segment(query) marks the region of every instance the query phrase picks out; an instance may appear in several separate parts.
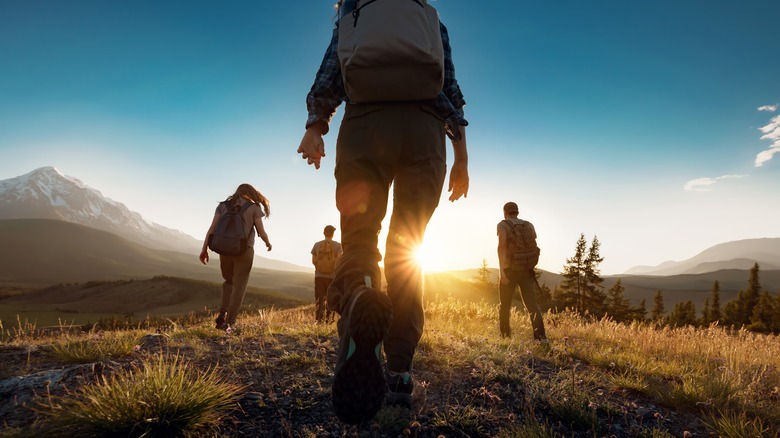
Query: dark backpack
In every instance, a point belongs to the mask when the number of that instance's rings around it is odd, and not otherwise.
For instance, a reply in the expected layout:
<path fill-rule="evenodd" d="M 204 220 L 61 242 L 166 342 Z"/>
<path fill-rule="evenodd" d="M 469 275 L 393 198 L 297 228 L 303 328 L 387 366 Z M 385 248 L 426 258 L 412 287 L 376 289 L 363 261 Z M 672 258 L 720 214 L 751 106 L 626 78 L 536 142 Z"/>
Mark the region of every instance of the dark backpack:
<path fill-rule="evenodd" d="M 247 202 L 241 207 L 234 205 L 231 206 L 225 201 L 226 212 L 222 214 L 218 223 L 213 233 L 209 236 L 208 245 L 211 250 L 221 255 L 232 256 L 237 256 L 242 255 L 246 252 L 248 239 L 249 234 L 245 234 L 245 222 L 243 216 L 244 211 L 252 205 L 252 202 Z"/>
<path fill-rule="evenodd" d="M 338 55 L 346 94 L 352 103 L 423 100 L 434 99 L 442 91 L 444 76 L 444 54 L 438 12 L 424 0 L 347 0 L 340 6 L 338 29 Z"/>
<path fill-rule="evenodd" d="M 510 264 L 509 269 L 516 271 L 526 271 L 533 270 L 538 262 L 540 254 L 540 250 L 536 242 L 536 234 L 533 225 L 529 222 L 521 220 L 519 223 L 514 223 L 508 220 L 503 220 L 510 226 L 510 231 L 507 235 L 507 255 Z"/>
<path fill-rule="evenodd" d="M 335 272 L 336 258 L 336 254 L 333 243 L 334 242 L 326 240 L 318 245 L 316 253 L 316 260 L 315 267 L 318 272 L 326 274 L 330 274 Z"/>

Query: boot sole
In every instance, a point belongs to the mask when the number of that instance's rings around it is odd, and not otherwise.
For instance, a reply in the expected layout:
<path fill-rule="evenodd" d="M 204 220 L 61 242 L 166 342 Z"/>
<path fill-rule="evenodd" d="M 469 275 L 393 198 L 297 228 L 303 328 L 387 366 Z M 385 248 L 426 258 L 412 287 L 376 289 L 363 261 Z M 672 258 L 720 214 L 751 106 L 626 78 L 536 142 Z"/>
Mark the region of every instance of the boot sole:
<path fill-rule="evenodd" d="M 378 356 L 378 349 L 389 329 L 392 316 L 392 306 L 387 296 L 374 290 L 365 290 L 357 299 L 349 314 L 348 332 L 343 335 L 354 343 L 354 352 L 336 372 L 332 389 L 332 400 L 335 413 L 342 422 L 349 424 L 357 424 L 373 418 L 380 409 L 387 390 L 383 369 Z"/>

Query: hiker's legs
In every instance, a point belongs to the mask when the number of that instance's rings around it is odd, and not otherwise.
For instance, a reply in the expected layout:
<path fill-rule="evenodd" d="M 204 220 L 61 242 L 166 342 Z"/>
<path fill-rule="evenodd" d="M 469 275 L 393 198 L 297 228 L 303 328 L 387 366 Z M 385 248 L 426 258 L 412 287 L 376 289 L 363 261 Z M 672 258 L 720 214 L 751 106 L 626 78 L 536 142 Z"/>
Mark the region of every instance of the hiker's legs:
<path fill-rule="evenodd" d="M 219 255 L 221 274 L 223 278 L 221 299 L 220 303 L 219 312 L 221 314 L 227 312 L 229 307 L 233 289 L 234 269 L 234 262 L 235 258 L 231 256 L 227 256 Z"/>
<path fill-rule="evenodd" d="M 512 275 L 508 275 L 505 270 L 505 274 L 508 281 L 506 284 L 499 282 L 499 296 L 500 300 L 499 313 L 499 324 L 501 336 L 511 336 L 510 315 L 511 315 L 512 301 L 515 290 L 517 286 L 517 279 Z"/>
<path fill-rule="evenodd" d="M 545 330 L 542 313 L 538 305 L 536 298 L 535 278 L 533 270 L 517 273 L 517 278 L 521 293 L 522 299 L 529 316 L 533 330 L 533 335 L 534 339 L 539 340 L 546 338 Z"/>
<path fill-rule="evenodd" d="M 335 175 L 336 181 L 336 202 L 340 215 L 342 254 L 337 263 L 335 277 L 328 290 L 328 308 L 341 314 L 352 292 L 358 287 L 365 284 L 365 278 L 369 277 L 372 288 L 381 290 L 381 272 L 377 263 L 382 259 L 377 247 L 381 223 L 386 213 L 389 187 L 394 175 L 394 158 L 397 154 L 384 136 L 385 128 L 383 124 L 384 104 L 347 104 L 337 141 Z"/>
<path fill-rule="evenodd" d="M 326 300 L 327 296 L 327 290 L 332 281 L 330 277 L 315 276 L 315 309 L 316 321 L 320 322 L 324 320 L 326 321 L 330 319 L 330 312 L 327 308 L 327 304 Z"/>
<path fill-rule="evenodd" d="M 236 319 L 243 301 L 253 263 L 254 251 L 250 246 L 243 255 L 233 257 L 233 267 L 232 290 L 230 297 L 230 302 L 227 310 L 226 323 L 232 325 L 236 323 Z"/>
<path fill-rule="evenodd" d="M 403 135 L 399 142 L 402 152 L 394 181 L 393 198 L 393 210 L 388 232 L 385 261 L 385 275 L 387 282 L 387 292 L 393 306 L 394 317 L 384 343 L 388 369 L 395 372 L 411 371 L 412 358 L 423 332 L 424 323 L 422 270 L 416 259 L 416 251 L 422 243 L 427 225 L 438 204 L 446 172 L 446 148 L 442 121 L 418 105 L 410 104 L 395 106 L 388 116 L 390 120 Z"/>

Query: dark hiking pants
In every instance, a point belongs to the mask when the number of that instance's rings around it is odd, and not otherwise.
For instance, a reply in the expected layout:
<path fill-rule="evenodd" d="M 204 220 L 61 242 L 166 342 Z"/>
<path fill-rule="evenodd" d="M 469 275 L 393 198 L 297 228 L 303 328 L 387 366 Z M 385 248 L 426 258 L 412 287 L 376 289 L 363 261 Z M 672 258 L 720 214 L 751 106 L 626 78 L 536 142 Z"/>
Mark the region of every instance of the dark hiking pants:
<path fill-rule="evenodd" d="M 510 318 L 510 314 L 512 306 L 512 301 L 516 288 L 520 287 L 522 301 L 530 317 L 534 339 L 542 339 L 546 338 L 545 330 L 542 315 L 536 300 L 535 281 L 533 270 L 525 271 L 514 271 L 506 269 L 504 272 L 508 279 L 508 284 L 499 283 L 500 302 L 499 315 L 500 331 L 503 336 L 511 336 Z"/>
<path fill-rule="evenodd" d="M 402 372 L 410 370 L 412 358 L 423 331 L 424 319 L 422 299 L 422 272 L 415 260 L 414 252 L 422 242 L 426 227 L 439 201 L 446 172 L 446 156 L 444 123 L 431 107 L 417 102 L 372 104 L 347 104 L 337 141 L 335 174 L 336 180 L 336 201 L 340 214 L 341 235 L 344 253 L 338 261 L 334 281 L 328 291 L 328 306 L 340 314 L 352 292 L 368 278 L 375 289 L 381 290 L 379 262 L 382 258 L 377 247 L 381 223 L 386 213 L 390 186 L 393 185 L 393 204 L 384 262 L 387 291 L 393 307 L 392 325 L 383 343 L 389 369 Z"/>
<path fill-rule="evenodd" d="M 331 277 L 315 276 L 314 284 L 315 296 L 315 317 L 317 322 L 328 322 L 332 320 L 332 312 L 327 307 L 327 290 L 333 280 Z"/>
<path fill-rule="evenodd" d="M 222 292 L 220 312 L 227 312 L 225 322 L 231 325 L 235 324 L 244 297 L 253 263 L 254 251 L 252 247 L 248 247 L 245 253 L 239 256 L 230 256 L 220 255 L 220 266 L 223 279 Z"/>

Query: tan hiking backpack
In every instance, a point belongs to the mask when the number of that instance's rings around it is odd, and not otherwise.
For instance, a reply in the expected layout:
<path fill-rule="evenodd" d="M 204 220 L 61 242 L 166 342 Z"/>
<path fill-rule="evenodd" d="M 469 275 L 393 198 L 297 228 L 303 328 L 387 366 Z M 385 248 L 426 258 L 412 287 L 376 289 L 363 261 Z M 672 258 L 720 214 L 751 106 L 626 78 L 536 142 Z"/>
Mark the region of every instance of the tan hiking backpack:
<path fill-rule="evenodd" d="M 507 220 L 502 221 L 507 223 L 509 227 L 507 235 L 507 254 L 510 264 L 509 269 L 517 271 L 526 271 L 533 270 L 538 263 L 540 254 L 540 250 L 536 241 L 536 233 L 533 225 L 529 222 L 521 220 L 517 223 Z"/>
<path fill-rule="evenodd" d="M 325 274 L 330 274 L 335 272 L 336 260 L 336 252 L 332 241 L 324 240 L 317 247 L 315 269 L 319 272 Z"/>
<path fill-rule="evenodd" d="M 433 99 L 442 91 L 444 75 L 444 57 L 438 13 L 426 0 L 345 0 L 340 7 L 338 29 L 339 34 L 338 53 L 346 94 L 352 103 L 425 100 Z"/>

